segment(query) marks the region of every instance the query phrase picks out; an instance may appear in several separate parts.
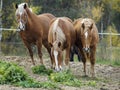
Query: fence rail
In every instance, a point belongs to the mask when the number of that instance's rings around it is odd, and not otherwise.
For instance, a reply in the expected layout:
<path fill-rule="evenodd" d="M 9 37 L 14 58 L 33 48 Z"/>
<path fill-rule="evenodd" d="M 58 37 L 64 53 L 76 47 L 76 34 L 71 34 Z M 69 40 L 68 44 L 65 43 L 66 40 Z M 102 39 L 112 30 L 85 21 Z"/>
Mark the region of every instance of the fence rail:
<path fill-rule="evenodd" d="M 102 37 L 100 40 L 99 45 L 98 43 L 97 54 L 97 58 L 110 60 L 111 59 L 116 60 L 120 58 L 120 47 L 116 47 L 112 46 L 112 42 L 113 42 L 111 37 L 114 36 L 120 36 L 120 33 L 99 33 L 100 36 L 105 36 L 110 35 L 109 40 L 110 42 L 109 43 L 104 40 L 105 37 Z M 0 38 L 1 36 L 0 41 L 0 53 L 4 54 L 5 55 L 26 55 L 27 50 L 24 45 L 23 43 L 18 41 L 18 42 L 13 41 L 12 43 L 12 41 L 6 42 L 1 42 L 2 34 L 4 31 L 14 31 L 18 32 L 20 30 L 16 29 L 2 28 L 0 28 L 1 32 L 0 30 Z M 48 53 L 44 50 L 46 49 L 41 50 L 45 53 Z M 35 55 L 36 53 L 36 49 L 34 49 L 35 54 L 34 52 Z M 120 39 L 119 37 L 118 39 Z"/>
<path fill-rule="evenodd" d="M 21 31 L 18 29 L 14 29 L 4 28 L 0 28 L 1 31 Z M 99 35 L 120 35 L 120 33 L 99 33 Z"/>

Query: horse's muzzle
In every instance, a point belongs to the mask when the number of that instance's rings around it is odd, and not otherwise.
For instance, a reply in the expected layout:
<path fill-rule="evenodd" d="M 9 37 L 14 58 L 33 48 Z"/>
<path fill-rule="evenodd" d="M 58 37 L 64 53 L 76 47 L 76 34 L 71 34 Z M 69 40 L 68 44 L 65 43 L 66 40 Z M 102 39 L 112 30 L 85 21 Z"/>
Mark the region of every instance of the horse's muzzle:
<path fill-rule="evenodd" d="M 87 53 L 91 52 L 90 51 L 90 48 L 83 48 L 83 51 Z"/>
<path fill-rule="evenodd" d="M 19 31 L 24 31 L 25 30 L 25 26 L 22 27 L 22 29 L 19 25 L 18 27 Z"/>

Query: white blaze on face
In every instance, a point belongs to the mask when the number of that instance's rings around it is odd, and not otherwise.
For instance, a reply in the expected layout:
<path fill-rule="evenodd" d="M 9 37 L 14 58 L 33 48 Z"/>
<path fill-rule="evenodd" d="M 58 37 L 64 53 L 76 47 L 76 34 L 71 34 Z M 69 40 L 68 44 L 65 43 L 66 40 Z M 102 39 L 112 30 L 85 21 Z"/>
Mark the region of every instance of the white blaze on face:
<path fill-rule="evenodd" d="M 19 23 L 19 28 L 22 29 L 23 29 L 23 25 L 21 21 Z"/>
<path fill-rule="evenodd" d="M 21 15 L 24 11 L 24 7 L 25 3 L 23 3 L 19 5 L 18 7 L 18 11 Z"/>
<path fill-rule="evenodd" d="M 54 52 L 55 62 L 56 63 L 55 68 L 58 72 L 59 71 L 58 62 L 58 51 L 54 50 L 53 54 Z"/>
<path fill-rule="evenodd" d="M 86 31 L 85 34 L 85 38 L 87 41 L 88 35 L 88 31 Z M 86 42 L 85 50 L 87 51 L 88 50 L 88 46 Z"/>
<path fill-rule="evenodd" d="M 21 3 L 23 4 L 18 5 L 18 9 L 17 12 L 20 16 L 19 27 L 19 29 L 24 30 L 25 29 L 25 25 L 22 21 L 22 15 L 24 12 L 24 7 L 25 3 Z"/>
<path fill-rule="evenodd" d="M 86 40 L 88 36 L 88 32 L 86 30 L 85 35 Z"/>

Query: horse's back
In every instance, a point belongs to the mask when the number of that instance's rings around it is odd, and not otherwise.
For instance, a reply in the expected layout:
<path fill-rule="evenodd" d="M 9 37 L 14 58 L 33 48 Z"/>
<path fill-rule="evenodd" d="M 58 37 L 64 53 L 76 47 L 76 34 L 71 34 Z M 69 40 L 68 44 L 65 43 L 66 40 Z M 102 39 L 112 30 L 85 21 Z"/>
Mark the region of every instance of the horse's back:
<path fill-rule="evenodd" d="M 53 14 L 49 13 L 45 13 L 38 15 L 39 17 L 43 16 L 47 17 L 51 20 L 55 18 L 56 18 Z"/>
<path fill-rule="evenodd" d="M 52 21 L 53 18 L 57 18 L 52 14 L 48 13 L 43 13 L 45 14 L 41 14 L 46 16 L 49 17 Z"/>
<path fill-rule="evenodd" d="M 54 18 L 55 18 L 55 16 L 49 13 L 46 13 L 38 15 L 38 18 L 40 23 L 43 30 L 42 29 L 43 33 L 43 38 L 42 36 L 43 40 L 46 40 L 46 37 L 48 37 L 48 33 L 50 25 L 51 20 Z"/>
<path fill-rule="evenodd" d="M 70 19 L 65 17 L 59 17 L 61 18 L 57 18 L 52 21 L 51 24 L 49 32 L 48 39 L 52 44 L 53 40 L 53 36 L 52 38 L 53 32 L 53 31 L 55 24 L 56 20 L 60 19 L 59 20 L 58 25 L 61 29 L 65 36 L 67 42 L 73 43 L 75 40 L 71 40 L 76 38 L 72 38 L 75 37 L 75 32 L 73 26 L 73 25 Z M 58 34 L 60 34 L 59 32 Z"/>

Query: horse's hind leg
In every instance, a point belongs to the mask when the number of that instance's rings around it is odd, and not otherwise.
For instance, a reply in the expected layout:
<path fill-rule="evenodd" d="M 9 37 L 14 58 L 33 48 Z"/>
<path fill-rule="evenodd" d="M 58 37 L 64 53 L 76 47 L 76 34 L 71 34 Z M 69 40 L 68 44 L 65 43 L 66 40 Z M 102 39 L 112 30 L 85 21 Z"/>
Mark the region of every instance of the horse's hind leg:
<path fill-rule="evenodd" d="M 42 47 L 42 40 L 40 40 L 42 39 L 38 40 L 36 44 L 38 49 L 38 55 L 40 59 L 40 63 L 43 64 L 42 53 L 41 51 Z"/>

